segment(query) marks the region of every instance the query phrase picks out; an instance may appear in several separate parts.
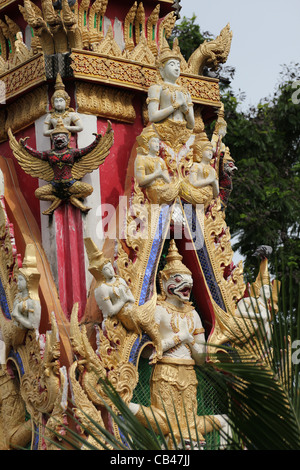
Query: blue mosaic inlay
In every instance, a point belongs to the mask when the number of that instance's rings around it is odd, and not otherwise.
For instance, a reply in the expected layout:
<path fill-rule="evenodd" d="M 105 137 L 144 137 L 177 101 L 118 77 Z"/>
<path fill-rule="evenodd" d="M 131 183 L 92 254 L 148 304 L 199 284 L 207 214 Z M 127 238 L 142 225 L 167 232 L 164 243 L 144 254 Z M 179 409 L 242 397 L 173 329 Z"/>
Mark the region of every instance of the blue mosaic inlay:
<path fill-rule="evenodd" d="M 208 286 L 210 290 L 212 297 L 217 304 L 224 310 L 226 309 L 221 292 L 215 277 L 208 253 L 205 243 L 204 238 L 200 224 L 197 218 L 196 211 L 193 206 L 191 210 L 191 205 L 187 205 L 183 200 L 182 202 L 184 209 L 186 219 L 188 223 L 191 234 L 193 238 L 193 242 L 195 243 L 195 250 L 197 254 L 198 258 L 200 264 Z"/>
<path fill-rule="evenodd" d="M 34 428 L 34 436 L 32 444 L 32 450 L 38 450 L 39 442 L 39 428 L 35 423 Z"/>
<path fill-rule="evenodd" d="M 153 241 L 149 258 L 147 266 L 145 271 L 144 278 L 139 301 L 139 305 L 143 305 L 149 299 L 151 290 L 154 282 L 154 276 L 156 272 L 156 268 L 159 261 L 159 255 L 161 251 L 162 245 L 164 241 L 164 235 L 169 227 L 169 219 L 168 215 L 170 211 L 170 206 L 165 205 L 162 206 L 156 231 Z"/>
<path fill-rule="evenodd" d="M 11 350 L 8 356 L 8 358 L 10 358 L 14 360 L 18 367 L 21 375 L 22 377 L 24 373 L 24 368 L 21 357 L 20 356 L 18 352 Z"/>
<path fill-rule="evenodd" d="M 122 431 L 120 427 L 118 426 L 119 433 L 122 443 L 129 449 L 130 447 L 127 440 Z M 120 414 L 119 419 L 122 420 L 123 422 L 125 421 L 123 417 Z"/>
<path fill-rule="evenodd" d="M 1 279 L 0 280 L 0 305 L 4 315 L 5 315 L 6 318 L 11 319 L 11 315 L 9 309 L 6 295 Z"/>
<path fill-rule="evenodd" d="M 135 342 L 132 348 L 130 353 L 129 362 L 135 365 L 137 364 L 137 360 L 139 356 L 140 351 L 144 344 L 151 340 L 150 339 L 147 334 L 143 334 L 142 337 L 143 338 L 138 337 Z"/>

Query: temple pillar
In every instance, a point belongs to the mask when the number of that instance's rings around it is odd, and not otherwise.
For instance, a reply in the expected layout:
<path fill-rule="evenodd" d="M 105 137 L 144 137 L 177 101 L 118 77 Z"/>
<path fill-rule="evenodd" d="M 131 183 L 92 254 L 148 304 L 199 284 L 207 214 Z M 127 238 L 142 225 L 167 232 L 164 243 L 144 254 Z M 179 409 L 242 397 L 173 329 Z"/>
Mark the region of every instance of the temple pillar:
<path fill-rule="evenodd" d="M 91 209 L 87 214 L 83 214 L 79 209 L 68 203 L 62 205 L 56 209 L 52 216 L 48 216 L 41 213 L 48 208 L 49 203 L 40 200 L 42 241 L 48 259 L 59 295 L 62 308 L 68 320 L 74 303 L 78 302 L 79 306 L 78 318 L 83 318 L 87 295 L 91 280 L 91 276 L 88 270 L 88 262 L 86 258 L 83 241 L 84 237 L 90 237 L 94 239 L 98 246 L 102 247 L 102 227 L 97 217 L 101 202 L 99 169 L 84 176 L 83 181 L 87 182 L 93 186 L 94 191 L 88 199 L 87 204 Z M 85 128 L 77 137 L 77 146 L 81 148 L 89 145 L 94 139 L 93 133 L 97 133 L 97 116 L 80 115 Z M 49 150 L 51 140 L 43 135 L 44 115 L 35 122 L 36 143 L 38 151 Z M 39 185 L 45 185 L 44 181 L 40 180 Z"/>

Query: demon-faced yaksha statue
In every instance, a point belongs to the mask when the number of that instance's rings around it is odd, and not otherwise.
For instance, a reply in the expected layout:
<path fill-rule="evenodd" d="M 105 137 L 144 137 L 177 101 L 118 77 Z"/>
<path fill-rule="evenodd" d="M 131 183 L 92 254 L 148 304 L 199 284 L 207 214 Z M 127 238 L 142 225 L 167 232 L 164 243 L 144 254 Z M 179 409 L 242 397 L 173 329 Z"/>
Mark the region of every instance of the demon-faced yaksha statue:
<path fill-rule="evenodd" d="M 163 353 L 162 358 L 155 362 L 152 374 L 150 387 L 151 393 L 151 409 L 131 403 L 130 407 L 140 421 L 146 426 L 148 421 L 155 430 L 157 421 L 166 438 L 170 437 L 169 421 L 179 446 L 183 444 L 178 426 L 179 422 L 183 439 L 191 445 L 190 436 L 194 443 L 205 444 L 204 434 L 216 429 L 220 429 L 224 423 L 224 418 L 220 416 L 195 416 L 197 408 L 197 380 L 194 365 L 201 365 L 205 360 L 205 341 L 204 330 L 200 318 L 193 305 L 189 300 L 193 284 L 192 273 L 182 262 L 182 258 L 177 249 L 175 242 L 171 240 L 167 257 L 167 262 L 163 270 L 159 274 L 161 294 L 158 298 L 155 313 L 155 320 L 159 327 Z"/>

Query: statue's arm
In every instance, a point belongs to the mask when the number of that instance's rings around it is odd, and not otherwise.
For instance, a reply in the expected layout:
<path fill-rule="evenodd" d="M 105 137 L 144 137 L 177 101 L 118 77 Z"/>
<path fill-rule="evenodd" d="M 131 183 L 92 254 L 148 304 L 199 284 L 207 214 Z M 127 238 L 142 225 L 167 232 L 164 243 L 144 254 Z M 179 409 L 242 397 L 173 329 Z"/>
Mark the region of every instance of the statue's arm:
<path fill-rule="evenodd" d="M 102 134 L 94 134 L 96 133 L 92 134 L 96 136 L 93 142 L 89 145 L 88 146 L 81 149 L 74 149 L 74 154 L 73 152 L 74 159 L 79 159 L 86 155 L 96 148 L 98 144 L 102 137 Z"/>
<path fill-rule="evenodd" d="M 12 313 L 12 317 L 25 329 L 38 329 L 40 324 L 41 312 L 41 308 L 40 303 L 33 302 L 29 303 L 28 301 L 22 301 L 20 302 L 15 302 Z"/>
<path fill-rule="evenodd" d="M 36 150 L 26 144 L 26 140 L 28 139 L 27 137 L 25 138 L 20 140 L 19 142 L 26 151 L 32 156 L 41 160 L 47 160 L 47 156 L 46 152 Z"/>
<path fill-rule="evenodd" d="M 162 351 L 165 352 L 172 348 L 173 347 L 177 344 L 180 343 L 179 337 L 176 335 L 171 331 L 167 331 L 162 335 L 161 333 L 161 339 Z M 155 311 L 155 321 L 160 327 L 164 313 L 164 309 L 159 305 L 157 305 Z"/>
<path fill-rule="evenodd" d="M 123 285 L 124 289 L 121 289 L 120 287 L 120 293 L 122 297 L 123 295 L 123 300 L 126 304 L 127 302 L 131 303 L 135 303 L 135 299 L 129 287 L 124 279 L 120 278 L 120 284 Z"/>
<path fill-rule="evenodd" d="M 242 317 L 246 319 L 248 318 L 258 320 L 268 318 L 268 311 L 263 300 L 258 299 L 254 297 L 249 297 L 241 299 L 238 303 L 235 313 L 237 316 Z"/>
<path fill-rule="evenodd" d="M 199 315 L 195 312 L 194 313 L 194 325 L 195 327 L 193 333 L 193 340 L 189 345 L 193 359 L 194 359 L 197 365 L 202 365 L 205 361 L 205 353 L 206 349 L 205 344 L 205 332 L 200 319 Z"/>
<path fill-rule="evenodd" d="M 165 182 L 169 183 L 171 182 L 168 170 L 164 161 L 162 159 L 162 176 L 165 181 Z"/>
<path fill-rule="evenodd" d="M 187 105 L 187 109 L 184 113 L 187 122 L 187 126 L 188 128 L 193 130 L 195 126 L 194 108 L 190 94 L 188 93 Z"/>
<path fill-rule="evenodd" d="M 212 182 L 213 192 L 213 197 L 216 198 L 218 197 L 220 191 L 219 184 L 218 180 L 216 179 Z"/>
<path fill-rule="evenodd" d="M 104 318 L 111 317 L 119 313 L 121 309 L 122 309 L 126 302 L 121 298 L 120 298 L 113 304 L 111 301 L 108 290 L 105 287 L 105 285 L 100 285 L 99 287 L 95 289 L 94 293 L 96 301 L 96 302 L 98 306 L 102 312 Z"/>
<path fill-rule="evenodd" d="M 71 114 L 71 123 L 68 127 L 68 125 L 65 125 L 66 129 L 74 133 L 80 132 L 83 130 L 83 126 L 82 121 L 77 113 L 76 114 L 75 112 Z"/>
<path fill-rule="evenodd" d="M 135 161 L 135 176 L 137 181 L 141 187 L 146 187 L 151 185 L 157 178 L 162 177 L 166 180 L 165 171 L 164 171 L 159 162 L 155 167 L 155 168 L 153 172 L 149 174 L 146 174 L 145 170 L 145 166 L 144 164 L 141 156 L 137 156 L 136 160 Z"/>
<path fill-rule="evenodd" d="M 210 173 L 206 178 L 202 176 L 201 177 L 201 173 L 195 166 L 191 171 L 190 173 L 189 180 L 192 185 L 196 188 L 202 188 L 206 186 L 211 185 L 213 186 L 214 198 L 215 196 L 216 198 L 219 193 L 219 186 L 216 173 L 214 169 L 211 167 Z"/>
<path fill-rule="evenodd" d="M 176 333 L 170 328 L 161 328 L 160 331 L 164 330 L 163 336 L 161 333 L 161 340 L 162 348 L 163 352 L 165 352 L 176 346 L 180 345 L 182 342 L 188 344 L 194 340 L 187 328 Z M 165 311 L 162 307 L 158 305 L 155 312 L 155 322 L 159 325 L 161 324 L 164 314 L 165 316 Z M 168 315 L 169 318 L 169 314 Z"/>
<path fill-rule="evenodd" d="M 52 115 L 48 114 L 44 123 L 43 130 L 43 135 L 48 137 L 50 136 L 53 129 L 51 125 L 51 116 Z"/>
<path fill-rule="evenodd" d="M 173 113 L 177 109 L 175 105 L 171 105 L 165 108 L 160 109 L 160 99 L 161 87 L 158 85 L 153 85 L 149 88 L 147 102 L 148 106 L 148 116 L 150 122 L 159 122 L 165 119 Z"/>
<path fill-rule="evenodd" d="M 198 164 L 196 163 L 194 163 L 190 171 L 189 177 L 189 181 L 193 186 L 197 188 L 198 180 Z"/>

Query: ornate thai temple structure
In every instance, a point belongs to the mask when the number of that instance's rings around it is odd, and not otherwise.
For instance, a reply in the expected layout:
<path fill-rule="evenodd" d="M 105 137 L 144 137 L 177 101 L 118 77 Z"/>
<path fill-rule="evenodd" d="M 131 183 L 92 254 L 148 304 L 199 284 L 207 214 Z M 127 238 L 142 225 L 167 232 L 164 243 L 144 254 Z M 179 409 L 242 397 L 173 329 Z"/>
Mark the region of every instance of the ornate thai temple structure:
<path fill-rule="evenodd" d="M 182 437 L 209 446 L 210 436 L 224 426 L 226 410 L 219 406 L 212 384 L 205 382 L 198 366 L 214 359 L 215 346 L 227 344 L 238 351 L 247 347 L 253 332 L 253 326 L 236 304 L 247 295 L 242 264 L 234 265 L 229 228 L 226 224 L 226 208 L 235 167 L 226 143 L 226 125 L 218 80 L 207 73 L 227 61 L 233 35 L 228 24 L 215 40 L 202 43 L 186 62 L 176 41 L 170 46 L 168 41 L 179 15 L 179 0 L 75 0 L 0 0 L 0 167 L 1 171 L 0 240 L 0 449 L 11 449 L 17 446 L 33 449 L 56 449 L 59 436 L 67 432 L 65 426 L 72 426 L 67 412 L 68 402 L 84 430 L 96 432 L 93 422 L 107 427 L 121 443 L 125 439 L 114 420 L 104 412 L 102 399 L 108 399 L 98 381 L 99 377 L 108 379 L 144 426 L 159 424 L 166 439 L 171 432 L 165 414 L 166 407 L 179 445 Z M 261 286 L 268 283 L 267 258 L 251 295 L 259 299 Z M 101 445 L 86 432 L 86 439 L 101 450 Z M 174 401 L 183 436 L 179 432 L 174 412 Z M 211 137 L 205 132 L 212 122 L 216 124 Z M 191 420 L 190 435 L 186 426 L 186 414 Z"/>

